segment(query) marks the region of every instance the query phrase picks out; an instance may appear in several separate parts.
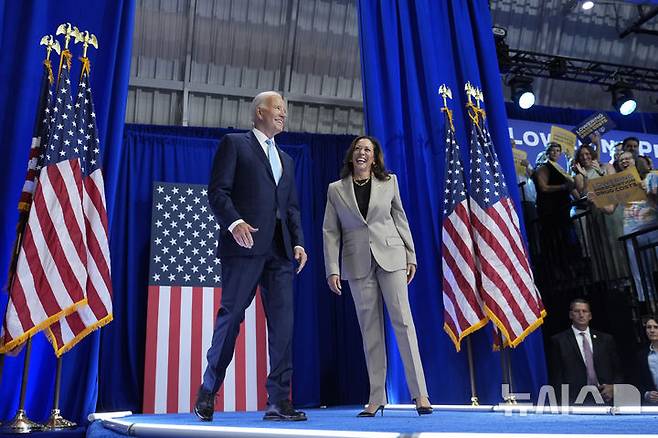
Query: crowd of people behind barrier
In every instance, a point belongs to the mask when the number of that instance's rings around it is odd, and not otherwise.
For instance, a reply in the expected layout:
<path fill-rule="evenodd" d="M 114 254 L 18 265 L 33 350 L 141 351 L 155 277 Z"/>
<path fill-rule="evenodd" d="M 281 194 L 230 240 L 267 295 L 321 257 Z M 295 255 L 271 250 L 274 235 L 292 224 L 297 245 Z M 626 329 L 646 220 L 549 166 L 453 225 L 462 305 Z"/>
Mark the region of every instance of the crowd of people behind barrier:
<path fill-rule="evenodd" d="M 590 281 L 616 281 L 631 278 L 639 302 L 650 302 L 651 310 L 655 312 L 656 282 L 653 274 L 658 270 L 658 259 L 655 248 L 658 244 L 658 174 L 652 172 L 652 159 L 639 154 L 639 139 L 630 136 L 616 146 L 610 162 L 602 162 L 600 155 L 600 136 L 592 135 L 590 144 L 582 144 L 569 159 L 567 169 L 562 168 L 558 161 L 563 151 L 559 143 L 549 142 L 544 152 L 539 154 L 534 167 L 525 161 L 526 174 L 519 177 L 525 215 L 530 237 L 530 247 L 536 267 L 539 261 L 543 268 L 545 280 L 552 283 L 585 277 Z M 604 176 L 621 172 L 635 166 L 641 180 L 641 187 L 646 193 L 646 199 L 600 207 L 595 206 L 596 194 L 588 188 L 591 181 Z"/>

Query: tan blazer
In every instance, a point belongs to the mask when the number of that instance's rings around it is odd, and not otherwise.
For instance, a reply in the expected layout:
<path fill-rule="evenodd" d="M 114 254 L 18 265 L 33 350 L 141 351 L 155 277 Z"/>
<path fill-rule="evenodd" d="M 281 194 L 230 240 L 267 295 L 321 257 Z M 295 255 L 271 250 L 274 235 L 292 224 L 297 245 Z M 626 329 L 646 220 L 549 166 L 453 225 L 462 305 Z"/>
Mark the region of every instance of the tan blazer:
<path fill-rule="evenodd" d="M 391 174 L 389 180 L 381 181 L 373 176 L 367 218 L 363 218 L 358 208 L 351 176 L 329 184 L 323 227 L 325 268 L 327 278 L 332 274 L 340 275 L 342 279 L 347 280 L 363 278 L 369 273 L 371 265 L 371 252 L 379 266 L 389 272 L 406 269 L 407 264 L 416 264 L 415 250 L 406 215 L 402 206 L 396 176 Z M 341 263 L 339 267 L 339 249 L 342 243 Z"/>

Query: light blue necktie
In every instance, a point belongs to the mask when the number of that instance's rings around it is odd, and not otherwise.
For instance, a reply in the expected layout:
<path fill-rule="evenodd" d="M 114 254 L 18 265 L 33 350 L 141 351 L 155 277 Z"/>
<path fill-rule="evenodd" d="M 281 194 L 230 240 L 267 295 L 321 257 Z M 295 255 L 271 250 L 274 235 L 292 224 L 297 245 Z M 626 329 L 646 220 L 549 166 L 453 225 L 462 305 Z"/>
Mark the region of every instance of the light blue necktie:
<path fill-rule="evenodd" d="M 275 181 L 277 185 L 282 175 L 282 166 L 274 143 L 270 138 L 264 141 L 268 146 L 268 157 L 271 168 Z"/>

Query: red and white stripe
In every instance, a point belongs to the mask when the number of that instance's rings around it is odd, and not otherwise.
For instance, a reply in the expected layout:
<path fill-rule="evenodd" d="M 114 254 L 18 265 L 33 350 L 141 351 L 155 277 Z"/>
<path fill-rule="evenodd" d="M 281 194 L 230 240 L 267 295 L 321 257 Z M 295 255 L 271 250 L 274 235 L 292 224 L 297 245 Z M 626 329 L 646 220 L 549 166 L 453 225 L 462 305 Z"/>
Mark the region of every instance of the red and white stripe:
<path fill-rule="evenodd" d="M 56 322 L 49 328 L 48 335 L 58 357 L 73 347 L 90 332 L 112 321 L 112 294 L 110 254 L 108 236 L 108 224 L 105 200 L 104 181 L 100 168 L 84 179 L 83 204 L 87 241 L 87 269 L 88 275 L 86 288 L 87 304 L 79 307 L 77 311 Z"/>
<path fill-rule="evenodd" d="M 33 137 L 32 139 L 26 176 L 22 191 L 20 197 L 18 207 L 19 211 L 29 212 L 39 173 L 38 167 L 38 163 L 42 150 L 41 141 L 41 137 Z"/>
<path fill-rule="evenodd" d="M 143 413 L 191 413 L 207 362 L 206 353 L 211 343 L 215 319 L 221 300 L 221 288 L 203 287 L 149 286 L 145 362 L 144 399 Z M 224 382 L 216 396 L 215 411 L 252 411 L 265 409 L 267 399 L 265 383 L 268 372 L 267 334 L 264 312 L 259 292 L 245 314 L 245 319 L 241 325 L 233 359 L 226 371 Z"/>
<path fill-rule="evenodd" d="M 477 252 L 482 281 L 481 294 L 487 314 L 503 333 L 505 343 L 513 347 L 517 346 L 526 336 L 542 323 L 545 311 L 530 268 L 526 251 L 520 234 L 518 216 L 512 203 L 507 197 L 483 211 L 475 201 L 470 203 L 475 246 Z"/>
<path fill-rule="evenodd" d="M 17 262 L 16 273 L 10 288 L 10 297 L 4 321 L 1 352 L 11 350 L 32 334 L 47 327 L 55 321 L 72 312 L 85 301 L 85 290 L 88 276 L 86 267 L 87 261 L 85 222 L 82 203 L 83 184 L 79 160 L 67 160 L 45 167 L 41 172 Z"/>
<path fill-rule="evenodd" d="M 443 277 L 444 329 L 453 341 L 457 350 L 460 350 L 461 339 L 486 324 L 487 320 L 478 291 L 477 280 L 477 275 L 467 200 L 465 199 L 457 205 L 451 214 L 444 218 L 442 226 L 442 255 Z"/>

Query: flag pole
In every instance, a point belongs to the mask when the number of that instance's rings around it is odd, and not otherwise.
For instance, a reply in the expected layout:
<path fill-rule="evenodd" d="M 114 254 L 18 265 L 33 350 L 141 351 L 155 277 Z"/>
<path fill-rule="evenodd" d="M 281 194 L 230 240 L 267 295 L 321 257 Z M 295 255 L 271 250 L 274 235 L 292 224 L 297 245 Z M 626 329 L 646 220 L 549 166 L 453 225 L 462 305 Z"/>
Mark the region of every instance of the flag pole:
<path fill-rule="evenodd" d="M 28 418 L 24 408 L 29 367 L 31 352 L 31 335 L 26 342 L 26 347 L 23 371 L 22 376 L 19 403 L 18 409 L 12 421 L 3 427 L 3 431 L 14 433 L 29 433 L 43 430 L 43 425 L 33 421 Z"/>
<path fill-rule="evenodd" d="M 477 395 L 475 372 L 473 358 L 472 345 L 471 341 L 470 337 L 466 337 L 467 353 L 468 362 L 469 370 L 469 374 L 471 393 L 471 406 L 479 406 L 479 399 Z"/>
<path fill-rule="evenodd" d="M 50 417 L 44 427 L 48 430 L 56 430 L 60 429 L 73 428 L 77 426 L 77 424 L 62 417 L 59 408 L 59 404 L 61 381 L 62 358 L 60 355 L 57 359 L 57 363 L 55 385 L 55 389 L 53 403 L 53 408 L 51 411 Z"/>
<path fill-rule="evenodd" d="M 516 404 L 516 400 L 514 394 L 510 361 L 509 352 L 509 347 L 505 347 L 505 342 L 502 333 L 499 328 L 496 328 L 500 342 L 500 354 L 502 378 L 502 384 L 508 386 L 508 391 L 503 397 L 503 401 L 507 404 Z"/>
<path fill-rule="evenodd" d="M 62 356 L 58 355 L 56 367 L 55 386 L 53 398 L 53 406 L 48 420 L 43 427 L 47 430 L 55 430 L 73 428 L 77 426 L 76 423 L 62 417 L 59 407 L 61 383 Z M 74 42 L 76 43 L 80 40 L 81 34 L 77 27 L 73 26 L 70 23 L 66 23 L 59 26 L 56 33 L 65 35 L 65 51 L 68 51 L 68 48 L 71 38 L 75 38 Z M 86 55 L 86 43 L 85 45 L 85 57 Z"/>

